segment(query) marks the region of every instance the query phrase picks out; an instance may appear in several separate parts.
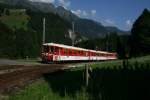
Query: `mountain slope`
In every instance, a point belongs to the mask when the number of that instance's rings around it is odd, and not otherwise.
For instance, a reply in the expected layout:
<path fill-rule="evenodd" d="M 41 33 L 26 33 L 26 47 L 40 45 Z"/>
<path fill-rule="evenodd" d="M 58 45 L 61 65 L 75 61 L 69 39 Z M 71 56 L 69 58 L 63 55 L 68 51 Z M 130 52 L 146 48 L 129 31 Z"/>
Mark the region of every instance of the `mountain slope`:
<path fill-rule="evenodd" d="M 116 27 L 110 26 L 106 26 L 108 27 L 105 27 L 108 32 L 109 30 L 109 34 L 111 32 L 112 33 L 113 32 L 117 32 L 118 35 L 129 35 L 130 33 L 130 31 L 123 31 L 119 29 Z"/>
<path fill-rule="evenodd" d="M 80 19 L 76 21 L 76 26 L 75 24 L 76 28 L 76 32 L 77 31 L 81 33 L 85 36 L 86 36 L 90 38 L 94 38 L 98 36 L 98 37 L 102 37 L 105 36 L 106 32 L 107 34 L 107 31 L 104 26 L 101 25 L 97 23 L 92 20 L 86 19 Z"/>
<path fill-rule="evenodd" d="M 127 34 L 130 32 L 126 32 L 119 29 L 115 27 L 104 27 L 102 24 L 89 19 L 84 19 L 80 18 L 70 11 L 60 6 L 56 7 L 52 4 L 48 3 L 36 2 L 32 2 L 28 0 L 5 0 L 8 2 L 18 6 L 22 5 L 23 6 L 27 8 L 29 8 L 36 11 L 37 10 L 43 12 L 50 12 L 56 14 L 57 14 L 62 18 L 67 21 L 71 24 L 73 21 L 75 24 L 75 31 L 81 34 L 86 37 L 91 38 L 89 37 L 95 38 L 97 37 L 106 35 L 107 33 L 116 32 L 120 35 Z"/>
<path fill-rule="evenodd" d="M 20 7 L 15 6 L 15 8 L 14 10 L 14 6 L 6 5 L 0 3 L 0 57 L 6 57 L 21 58 L 25 58 L 26 56 L 31 57 L 35 57 L 39 56 L 41 51 L 42 37 L 42 32 L 43 28 L 42 27 L 43 25 L 42 20 L 44 16 L 46 19 L 46 42 L 51 42 L 60 43 L 64 44 L 71 45 L 71 40 L 69 37 L 68 28 L 69 30 L 70 26 L 69 23 L 64 20 L 59 16 L 55 14 L 51 13 L 46 13 L 38 11 L 35 11 L 28 9 L 27 8 L 23 15 L 20 11 L 24 10 L 25 9 L 20 9 Z M 10 12 L 13 10 L 13 13 Z M 19 14 L 18 12 L 19 10 Z"/>

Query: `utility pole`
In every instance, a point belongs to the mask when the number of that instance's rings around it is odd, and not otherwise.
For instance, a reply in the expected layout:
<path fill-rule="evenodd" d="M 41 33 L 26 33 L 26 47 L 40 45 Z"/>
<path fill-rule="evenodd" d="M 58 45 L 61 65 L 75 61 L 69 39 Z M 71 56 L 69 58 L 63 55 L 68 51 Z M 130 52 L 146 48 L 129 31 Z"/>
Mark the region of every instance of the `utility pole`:
<path fill-rule="evenodd" d="M 88 87 L 89 81 L 89 73 L 88 72 L 89 68 L 87 67 L 89 67 L 86 63 L 85 66 L 85 75 L 86 87 Z"/>
<path fill-rule="evenodd" d="M 106 51 L 109 51 L 109 31 L 106 36 Z"/>
<path fill-rule="evenodd" d="M 43 21 L 43 45 L 45 42 L 45 23 L 46 21 L 44 16 Z"/>
<path fill-rule="evenodd" d="M 72 22 L 72 26 L 73 32 L 74 34 L 74 22 Z"/>
<path fill-rule="evenodd" d="M 73 37 L 72 42 L 72 46 L 74 46 L 75 42 L 74 44 L 75 40 L 74 34 L 75 36 L 74 27 L 74 22 L 72 22 L 72 28 L 73 32 L 72 35 Z"/>

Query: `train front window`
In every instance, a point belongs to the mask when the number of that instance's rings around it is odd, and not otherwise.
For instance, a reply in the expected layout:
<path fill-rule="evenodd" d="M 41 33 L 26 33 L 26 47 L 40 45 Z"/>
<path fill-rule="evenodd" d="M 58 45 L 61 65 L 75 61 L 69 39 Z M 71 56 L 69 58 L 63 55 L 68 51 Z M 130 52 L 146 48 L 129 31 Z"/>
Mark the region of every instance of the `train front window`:
<path fill-rule="evenodd" d="M 50 47 L 50 52 L 53 53 L 54 51 L 54 47 Z"/>
<path fill-rule="evenodd" d="M 44 51 L 46 53 L 50 52 L 49 51 L 49 47 L 48 46 L 44 46 L 43 52 Z"/>

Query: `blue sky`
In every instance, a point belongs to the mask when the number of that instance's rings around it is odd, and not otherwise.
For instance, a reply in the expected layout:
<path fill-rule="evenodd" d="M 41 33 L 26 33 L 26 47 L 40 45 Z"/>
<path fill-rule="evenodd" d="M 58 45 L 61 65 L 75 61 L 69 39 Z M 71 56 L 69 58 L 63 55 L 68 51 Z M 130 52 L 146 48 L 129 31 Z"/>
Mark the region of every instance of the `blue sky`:
<path fill-rule="evenodd" d="M 124 30 L 130 30 L 132 26 L 133 23 L 142 12 L 145 9 L 143 8 L 147 8 L 150 9 L 150 0 L 34 0 L 32 1 L 37 1 L 50 2 L 58 6 L 59 5 L 64 6 L 66 9 L 70 10 L 77 15 L 81 17 L 86 18 L 92 19 L 101 22 L 103 25 L 108 26 L 116 26 L 121 29 Z"/>

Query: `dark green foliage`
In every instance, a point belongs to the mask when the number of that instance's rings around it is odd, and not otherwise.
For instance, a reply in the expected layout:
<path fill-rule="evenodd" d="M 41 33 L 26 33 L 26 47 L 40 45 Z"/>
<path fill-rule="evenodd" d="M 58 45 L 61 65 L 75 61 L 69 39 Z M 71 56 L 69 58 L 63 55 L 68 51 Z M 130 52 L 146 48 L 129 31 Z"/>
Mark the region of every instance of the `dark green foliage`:
<path fill-rule="evenodd" d="M 146 54 L 150 54 L 150 12 L 146 9 L 145 9 L 142 14 L 135 22 L 132 29 L 131 42 L 132 40 L 131 49 L 131 54 L 134 56 L 141 56 Z"/>
<path fill-rule="evenodd" d="M 13 52 L 12 48 L 14 43 L 13 35 L 14 35 L 12 30 L 10 29 L 6 26 L 0 22 L 0 57 L 3 56 L 5 57 L 12 56 L 12 50 Z"/>
<path fill-rule="evenodd" d="M 109 34 L 108 34 L 103 38 L 101 38 L 93 39 L 81 42 L 76 45 L 77 46 L 84 48 L 95 50 L 99 50 L 113 52 L 117 52 L 119 58 L 121 59 L 125 58 L 129 51 L 128 41 L 129 37 L 128 35 L 124 35 L 120 36 L 116 34 L 118 33 L 114 32 Z"/>
<path fill-rule="evenodd" d="M 29 31 L 25 31 L 21 29 L 20 30 L 16 30 L 15 35 L 16 35 L 15 44 L 16 50 L 14 51 L 17 51 L 15 55 L 15 57 L 25 58 L 26 56 L 30 57 L 34 57 L 38 56 L 38 54 L 40 50 L 39 45 L 40 47 L 39 43 L 38 45 L 37 36 L 35 32 Z"/>
<path fill-rule="evenodd" d="M 31 57 L 35 57 L 39 55 L 39 51 L 40 51 L 36 33 L 35 33 L 32 31 L 24 31 L 23 29 L 17 30 L 15 32 L 10 29 L 6 26 L 4 24 L 0 23 L 0 34 L 1 32 L 0 41 L 0 57 L 18 58 L 25 58 L 26 56 Z"/>

